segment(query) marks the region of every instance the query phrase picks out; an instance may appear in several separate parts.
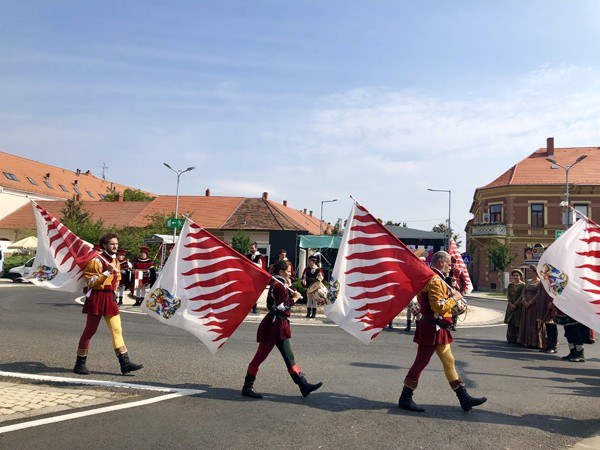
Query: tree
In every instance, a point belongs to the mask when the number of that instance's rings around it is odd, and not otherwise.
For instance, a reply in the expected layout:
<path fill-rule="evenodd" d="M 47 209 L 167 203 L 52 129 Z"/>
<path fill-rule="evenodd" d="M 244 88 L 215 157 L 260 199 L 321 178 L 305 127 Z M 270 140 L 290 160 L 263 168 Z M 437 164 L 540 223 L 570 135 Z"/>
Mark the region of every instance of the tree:
<path fill-rule="evenodd" d="M 389 225 L 395 226 L 407 228 L 407 222 L 394 222 L 389 220 L 384 223 L 385 226 L 391 226 Z"/>
<path fill-rule="evenodd" d="M 152 201 L 155 197 L 149 195 L 139 190 L 134 189 L 126 188 L 123 193 L 123 201 Z M 109 191 L 101 201 L 109 202 L 117 200 L 121 195 L 119 192 L 113 189 L 114 190 Z"/>
<path fill-rule="evenodd" d="M 250 235 L 246 232 L 242 230 L 237 230 L 234 234 L 231 245 L 233 248 L 243 255 L 245 255 L 249 250 L 251 244 L 251 240 Z"/>
<path fill-rule="evenodd" d="M 508 244 L 503 244 L 497 240 L 493 240 L 487 245 L 488 255 L 490 260 L 497 270 L 498 272 L 503 273 L 506 269 L 518 256 L 514 254 L 510 255 L 510 249 Z M 503 282 L 503 278 L 501 275 L 500 280 L 502 286 Z"/>
<path fill-rule="evenodd" d="M 90 213 L 84 209 L 82 202 L 73 198 L 66 201 L 65 206 L 61 211 L 62 215 L 61 222 L 75 234 L 82 239 L 91 243 L 97 243 L 105 231 L 102 219 L 94 222 Z"/>
<path fill-rule="evenodd" d="M 446 236 L 447 234 L 447 225 L 443 223 L 440 223 L 432 228 L 432 231 L 435 232 L 443 234 Z M 451 228 L 452 238 L 458 247 L 462 244 L 462 240 L 459 234 L 454 234 L 454 230 L 452 229 Z"/>
<path fill-rule="evenodd" d="M 136 254 L 146 239 L 155 234 L 172 234 L 172 230 L 166 227 L 167 214 L 157 213 L 146 217 L 150 222 L 147 226 L 141 227 L 126 226 L 121 228 L 113 227 L 109 230 L 106 230 L 117 234 L 119 238 L 119 247 L 125 249 L 132 254 Z M 152 258 L 154 253 L 158 250 L 158 247 L 154 248 L 151 247 L 151 253 L 150 257 Z"/>

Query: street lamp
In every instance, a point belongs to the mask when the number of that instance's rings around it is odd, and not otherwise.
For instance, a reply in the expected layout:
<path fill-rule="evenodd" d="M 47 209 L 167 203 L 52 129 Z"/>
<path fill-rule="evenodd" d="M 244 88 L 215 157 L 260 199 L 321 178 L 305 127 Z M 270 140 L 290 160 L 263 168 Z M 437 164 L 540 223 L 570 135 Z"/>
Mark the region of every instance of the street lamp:
<path fill-rule="evenodd" d="M 546 160 L 552 164 L 551 169 L 558 169 L 559 167 L 565 170 L 566 178 L 566 207 L 567 219 L 565 229 L 569 229 L 570 225 L 569 197 L 569 170 L 578 163 L 585 159 L 588 155 L 581 155 L 572 163 L 567 165 L 566 167 L 560 164 L 558 164 L 554 157 L 547 157 Z"/>
<path fill-rule="evenodd" d="M 320 222 L 320 235 L 322 235 L 322 231 L 323 215 L 323 204 L 326 203 L 332 202 L 336 202 L 339 200 L 335 199 L 332 199 L 334 200 L 329 200 L 321 201 L 321 205 Z"/>
<path fill-rule="evenodd" d="M 429 191 L 436 192 L 444 192 L 448 193 L 449 197 L 448 219 L 447 224 L 447 249 L 448 253 L 450 251 L 451 229 L 451 190 L 447 190 L 429 189 L 430 188 L 426 189 Z"/>
<path fill-rule="evenodd" d="M 166 167 L 176 173 L 177 177 L 176 199 L 175 218 L 176 219 L 178 219 L 178 211 L 179 189 L 179 182 L 180 176 L 184 173 L 188 172 L 195 169 L 195 167 L 188 167 L 187 169 L 183 170 L 176 170 L 166 163 L 163 163 Z M 173 228 L 173 244 L 175 244 L 176 234 L 177 229 L 175 225 Z"/>

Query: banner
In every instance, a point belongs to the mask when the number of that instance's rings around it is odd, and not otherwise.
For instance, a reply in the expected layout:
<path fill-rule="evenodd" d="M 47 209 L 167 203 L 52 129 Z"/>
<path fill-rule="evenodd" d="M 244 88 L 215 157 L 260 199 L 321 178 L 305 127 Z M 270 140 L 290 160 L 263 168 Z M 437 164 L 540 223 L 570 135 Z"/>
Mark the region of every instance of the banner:
<path fill-rule="evenodd" d="M 85 285 L 84 270 L 87 262 L 99 253 L 93 249 L 92 245 L 81 239 L 73 233 L 48 212 L 31 200 L 36 222 L 37 230 L 38 245 L 32 271 L 27 279 L 35 285 L 51 289 L 73 292 L 80 292 Z"/>
<path fill-rule="evenodd" d="M 175 246 L 158 278 L 146 295 L 141 307 L 147 314 L 163 323 L 183 329 L 193 334 L 201 340 L 213 354 L 225 343 L 245 318 L 271 278 L 270 274 L 259 268 L 248 259 L 220 240 L 188 219 L 187 219 Z"/>
<path fill-rule="evenodd" d="M 330 283 L 328 300 L 329 304 L 325 308 L 325 314 L 339 326 L 366 344 L 370 343 L 393 318 L 400 313 L 433 276 L 434 272 L 384 226 L 363 207 L 355 203 L 352 208 L 342 240 Z"/>
<path fill-rule="evenodd" d="M 473 291 L 473 288 L 469 273 L 465 263 L 464 262 L 461 254 L 454 240 L 452 238 L 450 241 L 450 256 L 455 258 L 456 262 L 454 267 L 458 268 L 461 274 L 461 280 L 457 280 L 463 283 L 464 287 L 461 293 L 463 295 L 467 295 Z"/>
<path fill-rule="evenodd" d="M 554 300 L 554 304 L 567 315 L 600 333 L 600 226 L 590 220 L 580 219 L 545 250 L 541 257 L 537 267 L 541 282 L 548 293 Z"/>

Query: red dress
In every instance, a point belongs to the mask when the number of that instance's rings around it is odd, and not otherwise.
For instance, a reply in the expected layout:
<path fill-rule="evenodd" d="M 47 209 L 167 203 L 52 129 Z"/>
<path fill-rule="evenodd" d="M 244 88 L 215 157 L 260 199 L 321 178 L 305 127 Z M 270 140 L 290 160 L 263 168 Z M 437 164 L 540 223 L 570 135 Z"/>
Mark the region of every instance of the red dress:
<path fill-rule="evenodd" d="M 257 342 L 264 343 L 275 342 L 279 340 L 288 339 L 292 337 L 291 331 L 288 319 L 290 315 L 289 309 L 294 305 L 294 301 L 291 297 L 287 287 L 278 281 L 274 280 L 269 290 L 267 301 L 267 306 L 269 313 L 264 317 L 259 326 L 257 333 Z M 278 311 L 276 306 L 282 303 L 287 307 L 284 311 Z M 279 281 L 285 282 L 282 277 L 276 276 Z"/>

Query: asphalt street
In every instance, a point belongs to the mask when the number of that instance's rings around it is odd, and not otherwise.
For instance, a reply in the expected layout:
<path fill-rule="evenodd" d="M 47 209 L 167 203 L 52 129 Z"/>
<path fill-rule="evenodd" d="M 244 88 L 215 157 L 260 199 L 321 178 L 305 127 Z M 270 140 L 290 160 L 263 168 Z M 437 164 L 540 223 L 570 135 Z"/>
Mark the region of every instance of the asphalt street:
<path fill-rule="evenodd" d="M 505 343 L 505 326 L 459 327 L 453 346 L 459 372 L 473 396 L 488 396 L 488 402 L 470 413 L 463 412 L 444 378 L 439 361 L 434 358 L 422 377 L 414 399 L 428 410 L 424 413 L 410 413 L 396 408 L 402 381 L 417 351 L 411 335 L 398 328 L 383 331 L 368 347 L 339 328 L 316 321 L 310 325 L 294 324 L 292 344 L 297 362 L 310 381 L 324 381 L 323 388 L 304 399 L 287 374 L 279 353 L 273 353 L 261 367 L 255 387 L 266 396 L 262 401 L 240 397 L 245 370 L 256 349 L 256 321 L 245 322 L 215 356 L 196 337 L 139 314 L 122 313 L 124 336 L 132 359 L 146 366 L 131 376 L 121 376 L 108 334 L 102 325 L 92 342 L 87 366 L 93 371 L 89 378 L 72 374 L 75 351 L 86 318 L 71 294 L 43 290 L 29 285 L 0 287 L 0 337 L 4 347 L 0 359 L 0 382 L 27 387 L 47 387 L 77 389 L 109 399 L 100 405 L 90 405 L 0 422 L 0 448 L 14 449 L 117 448 L 323 448 L 490 449 L 569 448 L 596 434 L 600 430 L 599 390 L 600 345 L 586 346 L 586 363 L 571 363 L 559 360 L 567 345 L 562 337 L 558 355 L 548 355 Z M 77 378 L 106 384 L 87 386 L 47 379 L 22 379 L 18 374 L 63 380 Z M 470 299 L 475 306 L 503 311 L 505 304 L 497 300 Z M 1 432 L 20 423 L 26 428 Z M 47 420 L 31 426 L 32 420 Z"/>

